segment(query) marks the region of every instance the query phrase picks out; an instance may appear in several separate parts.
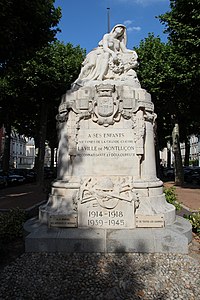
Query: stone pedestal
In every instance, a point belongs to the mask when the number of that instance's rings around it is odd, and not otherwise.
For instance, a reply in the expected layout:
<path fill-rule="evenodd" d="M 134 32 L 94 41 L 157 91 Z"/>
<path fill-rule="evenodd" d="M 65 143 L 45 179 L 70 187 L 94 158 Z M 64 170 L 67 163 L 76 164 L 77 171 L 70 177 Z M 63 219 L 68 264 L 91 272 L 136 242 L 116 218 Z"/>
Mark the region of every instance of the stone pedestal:
<path fill-rule="evenodd" d="M 116 85 L 116 82 L 110 80 L 103 83 L 88 86 L 68 92 L 63 98 L 59 110 L 58 119 L 60 123 L 60 139 L 58 151 L 58 178 L 53 184 L 48 203 L 40 208 L 40 221 L 48 225 L 50 216 L 67 216 L 70 224 L 65 223 L 65 227 L 90 228 L 123 229 L 136 228 L 136 215 L 138 220 L 144 216 L 148 217 L 147 223 L 155 227 L 162 227 L 175 223 L 175 208 L 166 202 L 163 192 L 163 184 L 156 176 L 153 123 L 156 117 L 150 95 L 138 86 L 124 85 Z M 143 225 L 144 221 L 138 222 L 137 226 Z M 158 221 L 153 221 L 156 215 Z"/>
<path fill-rule="evenodd" d="M 112 252 L 129 253 L 137 252 L 144 253 L 179 253 L 188 254 L 188 245 L 191 241 L 192 235 L 192 231 L 191 224 L 181 217 L 177 217 L 173 225 L 168 225 L 163 228 L 144 228 L 122 229 L 111 229 L 93 228 L 89 227 L 85 228 L 51 228 L 35 219 L 30 219 L 25 225 L 25 231 L 29 233 L 25 240 L 25 252 L 51 252 L 74 253 L 93 253 L 97 252 L 102 253 L 114 253 Z"/>

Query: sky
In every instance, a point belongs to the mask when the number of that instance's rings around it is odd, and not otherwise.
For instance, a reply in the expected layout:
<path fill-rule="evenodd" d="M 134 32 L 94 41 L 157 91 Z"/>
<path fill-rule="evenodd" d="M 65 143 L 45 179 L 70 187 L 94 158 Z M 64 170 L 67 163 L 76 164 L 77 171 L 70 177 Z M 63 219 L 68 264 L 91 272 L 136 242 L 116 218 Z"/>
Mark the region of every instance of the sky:
<path fill-rule="evenodd" d="M 140 41 L 148 36 L 148 33 L 154 33 L 155 36 L 159 36 L 163 42 L 167 42 L 167 35 L 163 33 L 164 27 L 155 17 L 170 10 L 169 7 L 170 0 L 55 0 L 55 7 L 60 6 L 62 10 L 62 17 L 58 26 L 61 30 L 61 33 L 57 34 L 57 38 L 65 43 L 70 43 L 75 46 L 80 45 L 80 47 L 86 49 L 87 53 L 97 46 L 99 41 L 101 40 L 103 36 L 108 30 L 108 10 L 110 17 L 110 28 L 117 24 L 126 24 L 128 37 L 127 48 L 131 49 L 135 46 L 139 46 Z"/>

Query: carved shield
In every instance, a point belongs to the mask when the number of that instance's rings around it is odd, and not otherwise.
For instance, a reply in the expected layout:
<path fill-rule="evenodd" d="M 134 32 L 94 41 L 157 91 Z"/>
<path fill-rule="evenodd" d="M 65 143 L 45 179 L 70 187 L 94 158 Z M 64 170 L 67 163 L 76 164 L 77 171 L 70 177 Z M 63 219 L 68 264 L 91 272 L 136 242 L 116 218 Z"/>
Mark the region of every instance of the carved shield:
<path fill-rule="evenodd" d="M 97 100 L 97 104 L 98 114 L 103 117 L 108 117 L 112 115 L 114 111 L 114 106 L 112 97 L 99 97 Z"/>

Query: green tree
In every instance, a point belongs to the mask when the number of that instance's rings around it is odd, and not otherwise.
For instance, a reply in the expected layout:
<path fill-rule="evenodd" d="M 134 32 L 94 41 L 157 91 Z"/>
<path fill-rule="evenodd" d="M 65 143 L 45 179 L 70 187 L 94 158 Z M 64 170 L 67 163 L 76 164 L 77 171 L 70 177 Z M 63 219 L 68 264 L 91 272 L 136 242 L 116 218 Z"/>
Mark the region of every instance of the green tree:
<path fill-rule="evenodd" d="M 0 38 L 1 42 L 0 47 L 0 61 L 1 69 L 5 69 L 23 61 L 33 55 L 35 51 L 46 45 L 53 40 L 58 30 L 56 27 L 61 16 L 61 12 L 60 8 L 55 8 L 54 5 L 55 0 L 17 0 L 19 1 L 11 0 L 0 0 L 0 25 L 1 29 L 0 34 Z"/>
<path fill-rule="evenodd" d="M 61 12 L 60 8 L 55 8 L 54 5 L 55 0 L 36 0 L 30 1 L 26 0 L 20 1 L 8 0 L 10 1 L 0 0 L 0 27 L 1 25 L 0 38 L 1 41 L 0 46 L 0 126 L 4 124 L 6 131 L 6 136 L 3 160 L 3 166 L 4 170 L 8 170 L 9 166 L 10 140 L 10 136 L 11 126 L 17 117 L 17 113 L 20 109 L 21 116 L 23 115 L 22 110 L 23 107 L 18 105 L 18 101 L 15 101 L 18 97 L 19 88 L 16 84 L 16 79 L 21 68 L 21 64 L 32 57 L 38 49 L 39 49 L 55 39 L 56 32 L 58 31 L 57 25 L 61 16 Z"/>
<path fill-rule="evenodd" d="M 2 166 L 4 171 L 8 171 L 9 167 L 10 145 L 10 141 L 11 129 L 12 121 L 15 117 L 16 101 L 15 102 L 16 91 L 15 87 L 12 81 L 13 77 L 14 76 L 8 75 L 5 76 L 0 78 L 0 126 L 1 128 L 4 124 L 5 131 L 5 135 L 4 150 L 2 161 Z"/>
<path fill-rule="evenodd" d="M 54 119 L 57 113 L 61 95 L 65 93 L 70 87 L 72 83 L 78 76 L 83 59 L 85 55 L 85 51 L 78 46 L 76 47 L 69 43 L 66 45 L 57 41 L 37 52 L 34 58 L 28 61 L 23 65 L 20 78 L 18 76 L 18 86 L 21 86 L 18 97 L 18 106 L 24 106 L 24 119 L 20 115 L 20 110 L 16 119 L 17 121 L 15 125 L 20 131 L 20 127 L 26 135 L 26 128 L 31 129 L 27 125 L 30 120 L 33 127 L 32 130 L 32 136 L 35 138 L 36 146 L 39 150 L 38 155 L 38 182 L 42 184 L 43 178 L 43 172 L 46 137 L 55 136 L 56 128 L 51 127 L 55 123 Z"/>
<path fill-rule="evenodd" d="M 151 93 L 152 99 L 155 106 L 155 111 L 157 114 L 157 132 L 159 140 L 160 148 L 165 147 L 166 143 L 165 137 L 170 135 L 172 129 L 171 118 L 171 114 L 174 113 L 174 107 L 173 99 L 170 99 L 169 93 L 171 94 L 172 85 L 174 74 L 169 61 L 170 52 L 171 50 L 169 45 L 161 42 L 160 38 L 153 35 L 155 34 L 149 34 L 148 37 L 141 41 L 139 47 L 135 49 L 139 57 L 140 64 L 137 71 L 138 76 L 142 86 L 144 88 Z"/>
<path fill-rule="evenodd" d="M 172 136 L 172 132 L 179 122 L 179 120 L 188 114 L 184 105 L 185 101 L 185 97 L 183 93 L 182 76 L 182 68 L 184 68 L 184 62 L 179 55 L 175 53 L 171 43 L 162 43 L 159 37 L 155 37 L 152 33 L 147 38 L 141 42 L 139 46 L 136 50 L 139 56 L 140 62 L 140 66 L 138 71 L 138 75 L 142 85 L 146 89 L 152 94 L 152 100 L 155 105 L 155 111 L 157 114 L 157 132 L 159 144 L 157 148 L 161 149 L 166 146 L 167 141 L 170 136 L 174 137 L 175 135 Z M 176 161 L 175 165 L 176 171 L 176 184 L 181 185 L 183 182 L 183 174 L 180 151 L 180 146 L 173 147 Z M 179 132 L 176 131 L 176 145 L 179 143 Z M 174 145 L 174 140 L 170 142 Z"/>
<path fill-rule="evenodd" d="M 200 55 L 199 57 L 200 37 L 200 0 L 170 0 L 170 6 L 171 10 L 164 14 L 159 16 L 160 21 L 166 26 L 165 30 L 169 35 L 169 39 L 172 44 L 178 49 L 177 51 L 190 62 L 189 66 L 190 70 L 189 78 L 191 74 L 194 76 L 199 75 L 200 70 L 199 69 Z"/>
<path fill-rule="evenodd" d="M 173 52 L 180 57 L 179 61 L 180 63 L 181 58 L 185 65 L 178 70 L 178 63 L 176 66 L 177 72 L 180 71 L 181 76 L 180 93 L 186 101 L 183 101 L 184 109 L 188 112 L 181 121 L 181 124 L 184 124 L 184 129 L 180 127 L 180 133 L 187 145 L 188 136 L 193 133 L 199 133 L 200 127 L 199 110 L 200 112 L 200 104 L 199 100 L 200 96 L 200 67 L 199 69 L 200 61 L 199 49 L 200 47 L 200 0 L 170 0 L 171 11 L 159 16 L 161 23 L 165 25 L 165 32 L 168 32 L 170 42 L 173 47 Z"/>

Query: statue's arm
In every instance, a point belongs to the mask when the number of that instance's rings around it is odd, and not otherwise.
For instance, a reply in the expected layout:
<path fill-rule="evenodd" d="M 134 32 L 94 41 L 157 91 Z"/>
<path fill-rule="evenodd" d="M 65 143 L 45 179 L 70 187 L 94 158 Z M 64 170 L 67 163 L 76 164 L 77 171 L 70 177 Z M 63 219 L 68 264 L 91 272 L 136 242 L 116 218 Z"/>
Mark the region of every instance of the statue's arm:
<path fill-rule="evenodd" d="M 123 53 L 134 53 L 134 54 L 137 60 L 138 57 L 137 54 L 134 50 L 127 49 L 124 43 L 122 42 L 120 42 L 120 47 Z"/>
<path fill-rule="evenodd" d="M 109 48 L 109 34 L 105 34 L 103 37 L 103 47 L 104 51 L 110 54 L 114 57 L 116 56 L 115 52 Z"/>

